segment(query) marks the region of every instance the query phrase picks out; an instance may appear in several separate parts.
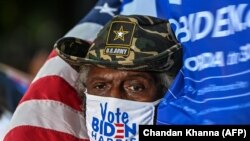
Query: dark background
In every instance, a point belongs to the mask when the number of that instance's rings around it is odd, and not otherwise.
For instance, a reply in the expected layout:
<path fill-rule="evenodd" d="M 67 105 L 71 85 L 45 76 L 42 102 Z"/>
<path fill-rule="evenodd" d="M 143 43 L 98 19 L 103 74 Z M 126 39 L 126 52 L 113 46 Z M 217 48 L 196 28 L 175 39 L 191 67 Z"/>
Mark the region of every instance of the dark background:
<path fill-rule="evenodd" d="M 37 1 L 33 0 L 1 0 L 0 3 L 0 62 L 11 66 L 25 72 L 28 72 L 28 67 L 32 58 L 42 51 L 47 52 L 51 51 L 56 40 L 62 37 L 84 17 L 95 4 L 98 0 L 41 0 Z"/>

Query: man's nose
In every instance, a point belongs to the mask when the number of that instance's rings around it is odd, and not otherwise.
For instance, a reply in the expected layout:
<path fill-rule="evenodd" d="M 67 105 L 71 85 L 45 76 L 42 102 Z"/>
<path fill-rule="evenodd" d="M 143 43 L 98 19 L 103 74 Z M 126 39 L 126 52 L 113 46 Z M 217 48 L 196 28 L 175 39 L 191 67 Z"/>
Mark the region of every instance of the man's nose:
<path fill-rule="evenodd" d="M 117 87 L 112 87 L 110 91 L 110 97 L 118 98 L 122 99 L 123 97 L 121 88 Z"/>

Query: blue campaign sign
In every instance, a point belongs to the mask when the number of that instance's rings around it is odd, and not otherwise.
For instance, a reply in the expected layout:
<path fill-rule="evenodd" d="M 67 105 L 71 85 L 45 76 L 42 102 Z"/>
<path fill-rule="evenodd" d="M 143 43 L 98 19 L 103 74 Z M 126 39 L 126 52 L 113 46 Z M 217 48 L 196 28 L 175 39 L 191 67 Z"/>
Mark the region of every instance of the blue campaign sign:
<path fill-rule="evenodd" d="M 225 0 L 188 0 L 158 0 L 156 5 L 162 6 L 157 11 L 161 13 L 160 17 L 165 17 L 169 20 L 178 39 L 183 44 L 183 66 L 169 90 L 160 104 L 158 108 L 157 119 L 157 124 L 250 124 L 250 0 L 244 0 L 231 1 Z M 162 13 L 163 4 L 166 10 Z"/>

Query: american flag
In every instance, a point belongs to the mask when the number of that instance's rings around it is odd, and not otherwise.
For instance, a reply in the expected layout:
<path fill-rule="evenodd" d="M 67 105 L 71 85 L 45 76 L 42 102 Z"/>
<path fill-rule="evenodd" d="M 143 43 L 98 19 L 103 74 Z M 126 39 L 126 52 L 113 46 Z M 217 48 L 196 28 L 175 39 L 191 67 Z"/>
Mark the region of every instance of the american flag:
<path fill-rule="evenodd" d="M 12 118 L 10 127 L 5 136 L 4 141 L 40 141 L 44 140 L 49 141 L 89 141 L 88 137 L 82 108 L 81 110 L 82 101 L 78 96 L 74 84 L 78 74 L 70 65 L 65 62 L 56 54 L 55 50 L 52 50 L 51 54 L 34 79 L 19 104 Z M 96 38 L 97 34 L 106 23 L 114 16 L 118 14 L 126 15 L 133 14 L 149 15 L 157 17 L 159 13 L 156 8 L 156 0 L 153 0 L 145 3 L 145 0 L 99 0 L 89 13 L 63 37 L 73 37 L 80 38 L 91 43 Z M 117 139 L 124 136 L 124 126 L 117 125 Z"/>
<path fill-rule="evenodd" d="M 38 73 L 30 85 L 24 96 L 21 100 L 12 118 L 10 127 L 3 141 L 40 141 L 44 140 L 49 141 L 87 141 L 88 140 L 87 130 L 85 124 L 85 119 L 83 115 L 83 111 L 81 107 L 82 103 L 81 99 L 78 96 L 74 84 L 78 74 L 73 68 L 59 57 L 54 50 L 53 50 L 47 60 Z M 115 15 L 119 14 L 120 1 L 116 0 L 99 0 L 93 9 L 74 27 L 63 37 L 75 37 L 80 38 L 89 42 L 92 42 L 103 25 Z"/>

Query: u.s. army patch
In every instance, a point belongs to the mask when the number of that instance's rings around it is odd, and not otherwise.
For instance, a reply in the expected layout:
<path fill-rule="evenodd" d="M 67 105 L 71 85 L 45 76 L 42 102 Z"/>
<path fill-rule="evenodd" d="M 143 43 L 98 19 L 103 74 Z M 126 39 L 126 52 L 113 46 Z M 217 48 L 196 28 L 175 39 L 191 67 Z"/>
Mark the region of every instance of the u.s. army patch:
<path fill-rule="evenodd" d="M 108 34 L 106 42 L 106 46 L 104 52 L 105 54 L 110 55 L 117 55 L 128 56 L 132 42 L 133 37 L 135 28 L 135 23 L 126 21 L 113 21 L 111 24 Z"/>
<path fill-rule="evenodd" d="M 128 56 L 129 54 L 130 48 L 128 47 L 124 47 L 110 46 L 106 46 L 104 50 L 104 54 L 113 55 L 117 55 Z"/>
<path fill-rule="evenodd" d="M 129 46 L 131 45 L 134 32 L 135 27 L 135 23 L 126 21 L 115 21 L 111 23 L 111 24 L 107 38 L 106 45 L 110 46 L 114 45 L 115 46 L 119 45 L 124 46 Z"/>

